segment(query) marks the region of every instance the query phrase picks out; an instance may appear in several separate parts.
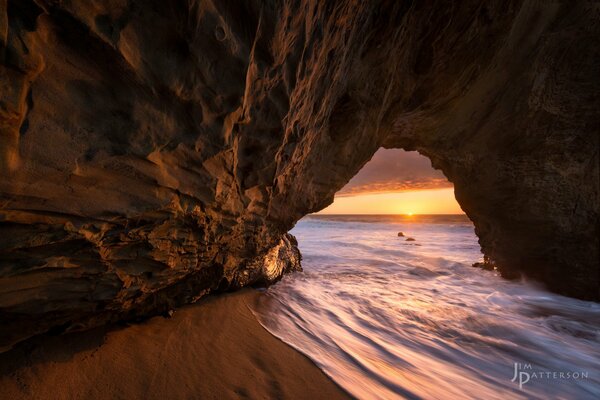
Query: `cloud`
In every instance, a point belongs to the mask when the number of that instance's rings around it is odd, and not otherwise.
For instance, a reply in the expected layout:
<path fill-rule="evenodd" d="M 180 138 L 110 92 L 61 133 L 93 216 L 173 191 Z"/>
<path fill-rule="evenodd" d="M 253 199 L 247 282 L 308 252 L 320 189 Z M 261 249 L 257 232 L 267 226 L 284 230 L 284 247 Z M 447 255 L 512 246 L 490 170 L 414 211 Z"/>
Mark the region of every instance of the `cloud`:
<path fill-rule="evenodd" d="M 452 187 L 441 171 L 433 169 L 428 158 L 415 152 L 408 152 L 398 149 L 382 149 L 378 150 L 370 161 L 349 181 L 347 185 L 335 195 L 339 197 L 354 196 L 359 194 L 388 192 L 398 192 Z"/>

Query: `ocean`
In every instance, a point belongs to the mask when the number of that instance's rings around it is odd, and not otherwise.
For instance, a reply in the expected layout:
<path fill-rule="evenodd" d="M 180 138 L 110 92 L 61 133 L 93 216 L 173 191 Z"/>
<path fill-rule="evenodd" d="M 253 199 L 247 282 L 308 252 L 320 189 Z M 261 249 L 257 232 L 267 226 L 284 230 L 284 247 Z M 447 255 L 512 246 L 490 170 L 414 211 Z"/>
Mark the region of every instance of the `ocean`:
<path fill-rule="evenodd" d="M 431 216 L 349 216 L 311 215 L 302 219 L 291 232 L 297 237 L 303 257 L 304 272 L 289 274 L 278 283 L 265 290 L 253 312 L 268 331 L 304 354 L 347 392 L 360 399 L 600 399 L 600 304 L 573 299 L 551 293 L 531 282 L 505 280 L 495 272 L 471 267 L 482 257 L 472 223 L 463 215 Z"/>

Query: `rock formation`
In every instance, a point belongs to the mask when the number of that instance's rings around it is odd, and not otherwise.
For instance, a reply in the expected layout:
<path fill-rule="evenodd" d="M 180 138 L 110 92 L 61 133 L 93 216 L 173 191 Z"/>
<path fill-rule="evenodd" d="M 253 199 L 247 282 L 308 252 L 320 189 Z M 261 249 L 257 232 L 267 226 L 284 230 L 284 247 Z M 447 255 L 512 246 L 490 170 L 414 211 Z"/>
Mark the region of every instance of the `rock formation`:
<path fill-rule="evenodd" d="M 4 349 L 37 333 L 81 329 L 113 321 L 160 313 L 208 293 L 276 279 L 283 270 L 298 268 L 299 256 L 287 231 L 303 216 L 331 204 L 334 194 L 363 166 L 380 146 L 420 151 L 454 183 L 457 200 L 474 223 L 484 252 L 506 277 L 524 273 L 567 295 L 590 299 L 599 298 L 598 231 L 598 167 L 600 91 L 599 3 L 595 2 L 477 1 L 441 4 L 430 1 L 368 0 L 317 1 L 123 0 L 0 0 L 0 346 Z"/>

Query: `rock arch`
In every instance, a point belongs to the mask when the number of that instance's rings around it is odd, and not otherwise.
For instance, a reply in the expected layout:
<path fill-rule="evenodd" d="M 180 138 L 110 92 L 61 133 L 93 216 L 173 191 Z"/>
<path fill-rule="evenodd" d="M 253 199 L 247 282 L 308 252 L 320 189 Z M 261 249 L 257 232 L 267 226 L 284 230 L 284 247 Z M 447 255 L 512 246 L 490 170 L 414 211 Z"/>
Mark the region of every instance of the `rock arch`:
<path fill-rule="evenodd" d="M 322 209 L 380 146 L 420 151 L 453 182 L 458 200 L 475 225 L 483 251 L 508 277 L 522 272 L 567 295 L 591 299 L 599 298 L 598 234 L 599 60 L 598 4 L 583 1 L 567 4 L 514 1 L 481 4 L 473 0 L 445 6 L 421 1 L 286 1 L 276 2 L 164 1 L 68 2 L 49 0 L 0 0 L 0 197 L 0 345 L 4 348 L 47 329 L 74 330 L 118 320 L 159 313 L 215 290 L 226 290 L 273 278 L 273 272 L 297 267 L 298 256 L 287 232 L 302 215 Z M 282 261 L 265 269 L 264 258 Z"/>

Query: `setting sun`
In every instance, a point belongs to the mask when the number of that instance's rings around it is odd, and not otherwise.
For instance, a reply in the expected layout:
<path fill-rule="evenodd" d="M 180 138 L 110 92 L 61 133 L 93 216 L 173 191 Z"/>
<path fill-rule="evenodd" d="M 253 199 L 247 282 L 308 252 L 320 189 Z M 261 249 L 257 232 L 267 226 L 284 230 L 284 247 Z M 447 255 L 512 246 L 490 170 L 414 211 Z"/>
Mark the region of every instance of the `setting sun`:
<path fill-rule="evenodd" d="M 437 189 L 397 192 L 375 193 L 350 196 L 339 196 L 335 198 L 333 204 L 318 213 L 322 214 L 401 214 L 409 216 L 417 214 L 463 214 L 462 210 L 455 199 L 453 188 L 444 188 L 442 189 Z"/>

